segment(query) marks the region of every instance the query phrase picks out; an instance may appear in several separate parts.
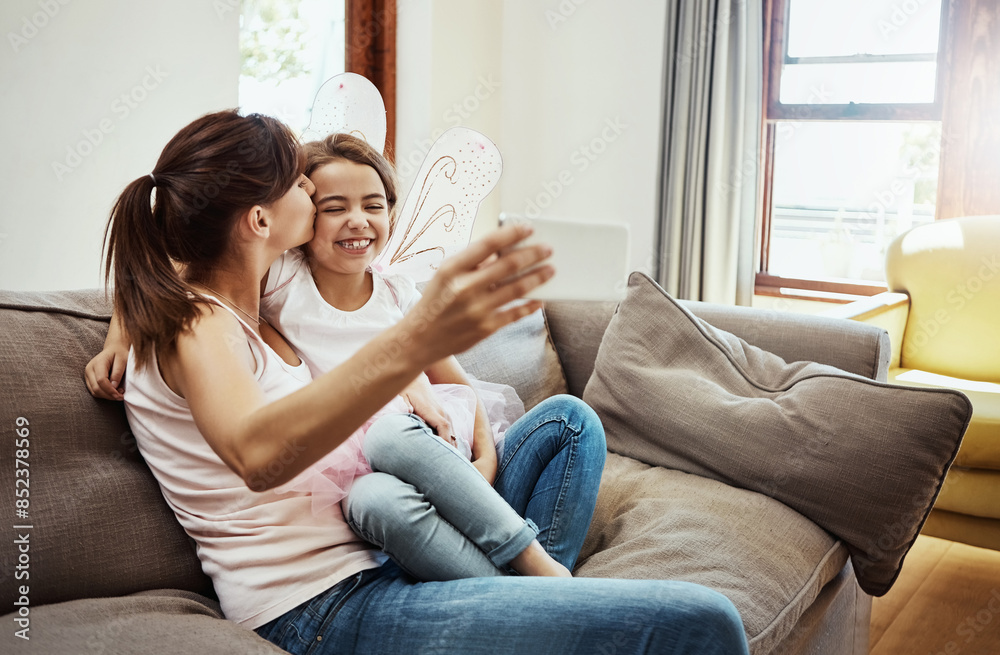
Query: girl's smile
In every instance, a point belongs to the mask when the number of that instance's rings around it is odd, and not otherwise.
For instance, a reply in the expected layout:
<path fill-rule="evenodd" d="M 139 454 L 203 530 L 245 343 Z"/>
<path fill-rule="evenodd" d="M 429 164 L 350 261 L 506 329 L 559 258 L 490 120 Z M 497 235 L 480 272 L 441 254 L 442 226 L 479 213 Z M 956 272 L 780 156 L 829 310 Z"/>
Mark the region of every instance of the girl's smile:
<path fill-rule="evenodd" d="M 354 239 L 341 241 L 336 244 L 353 254 L 363 254 L 367 253 L 369 246 L 373 243 L 374 239 L 369 238 L 367 239 Z"/>

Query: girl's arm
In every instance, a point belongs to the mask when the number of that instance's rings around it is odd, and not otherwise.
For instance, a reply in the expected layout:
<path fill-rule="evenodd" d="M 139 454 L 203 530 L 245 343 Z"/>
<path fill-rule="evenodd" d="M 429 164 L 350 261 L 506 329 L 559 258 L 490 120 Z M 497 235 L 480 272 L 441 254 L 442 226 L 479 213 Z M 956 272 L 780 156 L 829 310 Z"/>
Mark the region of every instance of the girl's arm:
<path fill-rule="evenodd" d="M 130 346 L 130 342 L 116 315 L 113 313 L 103 350 L 90 361 L 85 368 L 84 378 L 87 388 L 93 396 L 108 400 L 123 401 L 121 382 L 125 371 Z"/>
<path fill-rule="evenodd" d="M 399 323 L 375 337 L 348 361 L 298 391 L 267 404 L 253 374 L 254 363 L 248 349 L 232 349 L 225 344 L 247 342 L 241 326 L 231 314 L 206 306 L 192 328 L 178 337 L 175 349 L 160 354 L 161 370 L 167 383 L 187 400 L 200 432 L 219 457 L 255 491 L 282 485 L 330 452 L 433 363 L 465 350 L 502 327 L 537 310 L 541 303 L 532 301 L 512 307 L 503 307 L 550 278 L 554 271 L 550 266 L 541 266 L 526 274 L 521 273 L 551 254 L 547 246 L 535 246 L 506 250 L 531 232 L 525 228 L 515 227 L 500 229 L 445 262 L 425 290 L 423 298 Z"/>
<path fill-rule="evenodd" d="M 457 360 L 451 357 L 437 364 L 432 365 L 400 394 L 412 407 L 411 411 L 425 421 L 442 440 L 452 445 L 457 445 L 456 438 L 450 419 L 435 395 L 428 374 L 433 375 L 437 384 L 463 384 L 471 387 Z M 477 396 L 477 408 L 473 426 L 472 463 L 490 483 L 494 479 L 497 465 L 494 439 L 488 416 Z M 454 362 L 454 367 L 449 366 L 448 362 Z"/>
<path fill-rule="evenodd" d="M 474 427 L 472 450 L 472 463 L 491 485 L 494 480 L 498 465 L 494 438 L 485 407 L 477 395 L 476 400 L 477 404 Z M 453 355 L 431 365 L 425 371 L 431 383 L 436 384 L 461 384 L 472 387 L 469 380 L 459 362 Z"/>

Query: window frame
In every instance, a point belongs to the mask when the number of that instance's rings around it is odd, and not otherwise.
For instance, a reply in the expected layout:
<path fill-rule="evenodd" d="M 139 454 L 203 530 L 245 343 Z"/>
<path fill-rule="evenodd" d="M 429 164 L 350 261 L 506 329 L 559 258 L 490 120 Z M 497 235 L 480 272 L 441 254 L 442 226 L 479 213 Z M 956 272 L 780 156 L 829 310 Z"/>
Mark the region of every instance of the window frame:
<path fill-rule="evenodd" d="M 764 0 L 764 63 L 762 130 L 764 141 L 760 165 L 762 174 L 760 242 L 754 288 L 755 295 L 773 296 L 842 303 L 887 291 L 887 286 L 883 283 L 827 278 L 806 279 L 777 276 L 769 273 L 773 197 L 772 192 L 777 123 L 784 121 L 875 121 L 879 122 L 942 121 L 948 72 L 948 40 L 951 22 L 950 0 L 941 0 L 934 103 L 785 104 L 780 102 L 780 82 L 783 65 L 806 59 L 788 57 L 786 36 L 791 0 Z M 867 62 L 902 60 L 899 55 L 858 55 L 850 57 L 828 57 L 807 59 Z M 916 60 L 912 56 L 905 61 Z"/>
<path fill-rule="evenodd" d="M 362 75 L 371 81 L 382 95 L 386 110 L 386 136 L 385 153 L 390 162 L 394 158 L 396 102 L 396 46 L 397 0 L 346 0 L 345 13 L 345 71 Z"/>

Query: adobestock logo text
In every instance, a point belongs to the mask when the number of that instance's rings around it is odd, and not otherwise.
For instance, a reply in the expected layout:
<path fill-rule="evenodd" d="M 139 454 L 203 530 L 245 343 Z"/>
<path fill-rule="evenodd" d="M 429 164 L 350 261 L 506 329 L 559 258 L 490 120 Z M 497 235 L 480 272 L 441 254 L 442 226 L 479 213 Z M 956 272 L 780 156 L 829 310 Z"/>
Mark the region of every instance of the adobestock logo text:
<path fill-rule="evenodd" d="M 61 11 L 62 6 L 68 5 L 71 0 L 39 0 L 37 3 L 40 10 L 29 16 L 22 17 L 22 24 L 18 32 L 8 32 L 8 39 L 15 54 L 24 47 Z"/>

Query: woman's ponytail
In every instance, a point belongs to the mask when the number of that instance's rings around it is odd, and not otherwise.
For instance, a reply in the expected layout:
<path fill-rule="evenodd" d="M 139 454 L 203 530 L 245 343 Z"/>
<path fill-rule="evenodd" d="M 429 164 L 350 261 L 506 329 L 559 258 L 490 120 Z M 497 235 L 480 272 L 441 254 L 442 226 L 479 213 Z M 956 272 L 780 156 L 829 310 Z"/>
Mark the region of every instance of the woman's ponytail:
<path fill-rule="evenodd" d="M 162 186 L 155 191 L 158 197 L 154 206 L 152 199 L 154 180 L 148 174 L 129 184 L 115 203 L 108 226 L 109 232 L 105 274 L 107 283 L 114 285 L 114 309 L 133 345 L 137 364 L 141 367 L 147 364 L 160 336 L 171 335 L 171 342 L 196 315 L 197 308 L 168 253 L 165 219 L 168 191 Z"/>
<path fill-rule="evenodd" d="M 295 135 L 277 119 L 255 115 L 245 117 L 232 110 L 206 115 L 183 128 L 165 147 L 152 173 L 133 180 L 121 193 L 112 211 L 105 236 L 107 247 L 105 274 L 107 282 L 114 285 L 114 308 L 133 346 L 137 365 L 145 366 L 157 348 L 170 347 L 180 333 L 189 327 L 199 312 L 188 282 L 205 279 L 231 246 L 234 226 L 240 214 L 257 205 L 268 206 L 289 191 L 304 171 L 305 161 Z"/>

